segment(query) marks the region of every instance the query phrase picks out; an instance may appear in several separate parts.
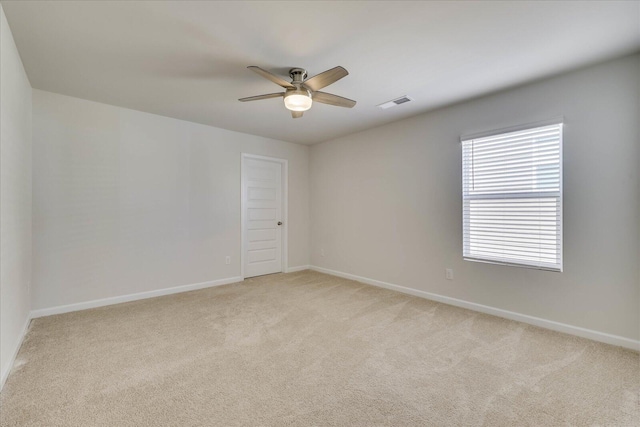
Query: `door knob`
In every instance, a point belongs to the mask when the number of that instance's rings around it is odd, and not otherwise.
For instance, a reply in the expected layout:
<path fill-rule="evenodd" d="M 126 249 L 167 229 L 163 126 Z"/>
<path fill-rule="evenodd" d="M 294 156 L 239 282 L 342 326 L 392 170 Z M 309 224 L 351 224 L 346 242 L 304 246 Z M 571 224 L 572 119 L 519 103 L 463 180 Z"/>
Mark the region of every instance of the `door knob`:
<path fill-rule="evenodd" d="M 277 224 L 278 226 L 282 225 L 282 222 L 280 221 L 279 220 Z"/>

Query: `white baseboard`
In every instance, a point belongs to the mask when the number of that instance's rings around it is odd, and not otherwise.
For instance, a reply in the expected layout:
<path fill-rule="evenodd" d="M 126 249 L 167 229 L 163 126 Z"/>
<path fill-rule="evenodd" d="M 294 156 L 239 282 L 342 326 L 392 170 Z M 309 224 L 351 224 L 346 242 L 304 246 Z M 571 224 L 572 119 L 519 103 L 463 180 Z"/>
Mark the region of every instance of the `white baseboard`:
<path fill-rule="evenodd" d="M 397 285 L 338 271 L 315 266 L 309 266 L 309 269 L 323 273 L 353 280 L 379 287 L 397 291 L 407 294 L 479 312 L 517 321 L 552 330 L 577 336 L 597 341 L 638 351 L 640 351 L 640 341 L 575 326 L 518 313 L 480 304 Z"/>
<path fill-rule="evenodd" d="M 289 273 L 301 271 L 310 269 L 310 266 L 308 265 L 300 265 L 302 266 L 298 266 L 287 268 L 288 269 L 284 272 L 286 273 Z"/>
<path fill-rule="evenodd" d="M 211 281 L 156 290 L 101 299 L 72 304 L 40 309 L 31 311 L 31 318 L 36 318 L 58 314 L 77 311 L 116 304 L 155 297 L 190 291 L 229 284 L 242 281 L 242 277 L 239 276 Z"/>
<path fill-rule="evenodd" d="M 6 365 L 2 367 L 2 371 L 0 379 L 0 391 L 1 391 L 13 367 L 14 363 L 28 330 L 31 319 L 32 317 L 28 316 L 23 327 L 18 340 L 14 345 L 14 348 L 11 357 Z"/>

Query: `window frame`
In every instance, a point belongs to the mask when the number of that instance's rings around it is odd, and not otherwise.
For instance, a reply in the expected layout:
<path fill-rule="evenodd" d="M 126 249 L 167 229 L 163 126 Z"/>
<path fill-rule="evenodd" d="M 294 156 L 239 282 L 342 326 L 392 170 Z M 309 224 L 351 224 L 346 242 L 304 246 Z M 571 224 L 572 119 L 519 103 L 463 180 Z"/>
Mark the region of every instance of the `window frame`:
<path fill-rule="evenodd" d="M 462 183 L 462 231 L 463 259 L 467 261 L 524 268 L 557 272 L 563 272 L 564 234 L 564 218 L 563 214 L 564 204 L 563 169 L 564 158 L 563 154 L 565 125 L 562 117 L 548 120 L 484 132 L 460 136 L 461 149 Z M 558 169 L 558 191 L 534 192 L 495 193 L 469 196 L 465 191 L 465 167 L 464 163 L 465 153 L 464 143 L 476 139 L 506 135 L 512 133 L 538 129 L 549 126 L 559 126 L 558 150 L 559 154 Z M 466 220 L 465 210 L 465 201 L 469 200 L 490 199 L 499 199 L 504 200 L 530 198 L 546 198 L 558 198 L 558 209 L 557 236 L 559 240 L 559 249 L 557 255 L 558 263 L 551 265 L 547 263 L 529 263 L 525 261 L 511 260 L 504 258 L 484 256 L 474 256 L 469 253 L 468 240 L 464 237 L 470 234 Z"/>

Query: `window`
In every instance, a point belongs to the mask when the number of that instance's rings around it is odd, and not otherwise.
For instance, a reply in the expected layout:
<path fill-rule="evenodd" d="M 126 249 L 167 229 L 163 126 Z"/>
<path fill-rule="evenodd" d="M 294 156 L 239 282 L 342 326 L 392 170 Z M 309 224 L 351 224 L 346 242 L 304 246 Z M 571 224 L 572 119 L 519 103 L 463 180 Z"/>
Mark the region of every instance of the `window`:
<path fill-rule="evenodd" d="M 468 260 L 562 271 L 562 123 L 476 138 L 462 138 L 463 161 L 463 256 Z"/>

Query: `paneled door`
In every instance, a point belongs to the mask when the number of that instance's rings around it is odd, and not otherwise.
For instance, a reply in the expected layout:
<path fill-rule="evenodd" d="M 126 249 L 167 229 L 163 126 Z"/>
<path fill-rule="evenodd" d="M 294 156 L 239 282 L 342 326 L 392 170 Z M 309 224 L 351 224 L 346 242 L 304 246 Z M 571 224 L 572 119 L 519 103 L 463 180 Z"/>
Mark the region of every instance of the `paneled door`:
<path fill-rule="evenodd" d="M 271 160 L 243 155 L 242 169 L 243 225 L 244 277 L 251 277 L 274 273 L 283 272 L 283 163 L 277 160 Z"/>

